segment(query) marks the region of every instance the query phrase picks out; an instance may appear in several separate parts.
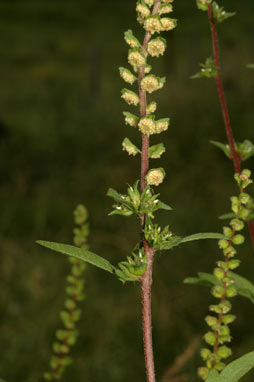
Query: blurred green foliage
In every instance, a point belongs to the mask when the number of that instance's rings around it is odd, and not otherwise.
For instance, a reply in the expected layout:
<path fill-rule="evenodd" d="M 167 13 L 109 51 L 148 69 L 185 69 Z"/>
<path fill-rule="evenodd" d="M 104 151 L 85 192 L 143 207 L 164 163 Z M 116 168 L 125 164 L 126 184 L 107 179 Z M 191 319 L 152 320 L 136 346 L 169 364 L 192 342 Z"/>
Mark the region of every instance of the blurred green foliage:
<path fill-rule="evenodd" d="M 126 134 L 138 145 L 136 131 L 124 125 L 122 114 L 126 107 L 120 99 L 120 90 L 124 86 L 118 74 L 118 67 L 126 64 L 127 47 L 123 40 L 123 32 L 131 27 L 139 37 L 143 32 L 135 20 L 135 1 L 61 0 L 0 0 L 0 166 L 1 178 L 0 197 L 1 203 L 0 226 L 0 328 L 0 376 L 10 382 L 31 382 L 39 379 L 48 362 L 52 340 L 64 298 L 65 275 L 68 270 L 68 260 L 35 245 L 37 239 L 51 240 L 70 243 L 72 235 L 72 212 L 77 202 L 87 204 L 91 219 L 91 249 L 115 263 L 124 260 L 138 240 L 138 223 L 116 216 L 108 217 L 112 204 L 105 194 L 110 186 L 122 192 L 139 177 L 139 159 L 129 157 L 121 151 L 121 142 Z M 214 80 L 190 81 L 189 77 L 197 71 L 200 63 L 211 54 L 210 32 L 207 20 L 196 8 L 195 1 L 176 1 L 174 17 L 179 18 L 179 27 L 167 37 L 168 49 L 163 59 L 153 62 L 159 76 L 167 76 L 167 83 L 158 96 L 158 117 L 171 116 L 171 127 L 163 138 L 167 150 L 160 162 L 167 172 L 167 178 L 160 190 L 162 199 L 175 209 L 169 214 L 161 212 L 161 225 L 169 224 L 174 234 L 185 235 L 202 231 L 221 231 L 221 223 L 216 217 L 230 209 L 229 197 L 237 192 L 232 175 L 232 165 L 221 152 L 209 144 L 209 140 L 226 141 Z M 109 275 L 90 266 L 87 272 L 86 296 L 82 321 L 80 325 L 81 335 L 74 354 L 75 361 L 66 376 L 66 381 L 109 381 L 113 382 L 144 381 L 139 285 L 122 285 Z M 205 324 L 203 319 L 208 310 L 209 291 L 183 285 L 183 279 L 200 271 L 210 272 L 220 254 L 215 241 L 193 243 L 159 256 L 155 264 L 153 294 L 153 325 L 155 357 L 158 377 L 162 376 L 177 355 L 183 351 L 195 335 L 204 332 Z M 225 0 L 222 5 L 228 10 L 237 11 L 237 16 L 223 24 L 219 29 L 224 81 L 236 141 L 254 140 L 253 125 L 254 74 L 245 65 L 253 60 L 253 1 Z M 239 317 L 231 329 L 234 333 L 233 345 L 235 358 L 251 349 L 254 337 L 250 302 L 238 298 L 233 312 Z M 241 273 L 253 280 L 253 251 L 247 243 L 241 251 L 242 260 Z M 196 367 L 200 361 L 198 353 L 184 368 L 191 377 L 191 382 L 196 380 Z M 252 158 L 247 164 L 251 169 L 254 163 Z"/>

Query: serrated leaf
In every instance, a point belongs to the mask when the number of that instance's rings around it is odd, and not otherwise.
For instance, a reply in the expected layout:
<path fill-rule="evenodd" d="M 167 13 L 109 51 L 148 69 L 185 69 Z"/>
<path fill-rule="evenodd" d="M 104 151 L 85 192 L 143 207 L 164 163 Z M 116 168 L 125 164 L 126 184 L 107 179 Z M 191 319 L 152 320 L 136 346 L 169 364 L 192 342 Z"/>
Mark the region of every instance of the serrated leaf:
<path fill-rule="evenodd" d="M 224 370 L 220 373 L 220 378 L 219 382 L 237 382 L 254 367 L 254 351 L 248 353 L 227 365 Z M 214 382 L 212 381 L 206 381 L 209 382 Z M 213 381 L 216 382 L 218 381 Z"/>
<path fill-rule="evenodd" d="M 247 279 L 235 273 L 230 271 L 229 273 L 228 271 L 229 277 L 231 277 L 235 282 L 235 284 L 234 284 L 238 292 L 241 296 L 246 297 L 253 303 L 254 303 L 254 284 Z"/>
<path fill-rule="evenodd" d="M 185 237 L 181 239 L 181 243 L 184 243 L 197 240 L 210 239 L 224 239 L 225 237 L 225 236 L 219 233 L 195 233 L 197 234 L 190 235 Z"/>
<path fill-rule="evenodd" d="M 39 240 L 40 241 L 36 241 L 36 243 L 52 250 L 58 252 L 74 257 L 89 263 L 95 266 L 111 273 L 113 273 L 113 272 L 115 268 L 109 261 L 98 255 L 94 253 L 71 245 L 58 243 Z"/>

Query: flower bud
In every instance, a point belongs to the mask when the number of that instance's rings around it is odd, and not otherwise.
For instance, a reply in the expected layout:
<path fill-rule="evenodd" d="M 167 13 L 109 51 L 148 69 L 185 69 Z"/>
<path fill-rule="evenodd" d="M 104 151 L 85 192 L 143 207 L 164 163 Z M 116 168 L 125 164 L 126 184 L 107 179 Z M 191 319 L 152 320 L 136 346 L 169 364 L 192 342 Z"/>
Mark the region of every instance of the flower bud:
<path fill-rule="evenodd" d="M 200 354 L 203 360 L 206 361 L 209 357 L 211 354 L 211 353 L 210 349 L 206 348 L 202 348 L 200 352 Z"/>
<path fill-rule="evenodd" d="M 121 67 L 119 67 L 120 75 L 122 79 L 126 82 L 131 84 L 131 85 L 136 81 L 137 77 L 131 73 L 128 69 Z"/>
<path fill-rule="evenodd" d="M 214 368 L 219 371 L 223 370 L 225 368 L 226 364 L 222 362 L 217 362 L 216 364 L 215 362 Z"/>
<path fill-rule="evenodd" d="M 144 54 L 142 53 L 141 49 L 137 48 L 132 48 L 134 49 L 130 49 L 128 55 L 128 62 L 134 67 L 140 68 L 140 67 L 144 66 L 146 62 L 146 58 Z"/>
<path fill-rule="evenodd" d="M 132 91 L 127 89 L 123 89 L 121 93 L 122 93 L 121 99 L 122 97 L 126 102 L 126 103 L 130 105 L 134 105 L 137 106 L 139 102 L 139 98 L 137 94 L 136 93 Z"/>
<path fill-rule="evenodd" d="M 154 4 L 154 0 L 144 0 L 145 3 L 150 7 Z"/>
<path fill-rule="evenodd" d="M 168 118 L 162 118 L 164 119 L 157 120 L 156 123 L 156 133 L 158 134 L 162 132 L 167 130 L 170 124 L 170 119 Z"/>
<path fill-rule="evenodd" d="M 233 286 L 229 286 L 226 290 L 226 296 L 230 298 L 235 297 L 237 294 L 237 289 Z"/>
<path fill-rule="evenodd" d="M 237 266 L 238 268 L 240 264 L 240 260 L 236 259 L 229 261 L 228 265 L 230 270 L 233 270 L 237 268 Z"/>
<path fill-rule="evenodd" d="M 129 30 L 125 32 L 124 37 L 124 38 L 128 45 L 132 48 L 139 48 L 141 45 L 137 38 L 134 36 L 132 30 Z"/>
<path fill-rule="evenodd" d="M 224 236 L 229 237 L 227 238 L 231 238 L 233 233 L 231 228 L 230 228 L 226 226 L 227 227 L 223 227 L 223 232 Z"/>
<path fill-rule="evenodd" d="M 162 29 L 162 27 L 159 16 L 158 15 L 154 15 L 152 16 L 147 18 L 144 23 L 144 27 L 146 31 L 152 33 L 150 34 L 159 33 Z"/>
<path fill-rule="evenodd" d="M 122 147 L 124 151 L 126 151 L 129 155 L 133 155 L 134 156 L 138 154 L 139 152 L 140 154 L 140 150 L 133 144 L 132 143 L 128 138 L 125 138 L 123 142 L 122 143 Z"/>
<path fill-rule="evenodd" d="M 239 199 L 241 203 L 242 204 L 247 205 L 250 200 L 250 195 L 249 195 L 246 193 L 242 193 L 239 195 Z"/>
<path fill-rule="evenodd" d="M 208 326 L 212 327 L 217 324 L 218 321 L 216 317 L 208 315 L 209 316 L 206 316 L 205 320 L 208 325 Z"/>
<path fill-rule="evenodd" d="M 219 304 L 219 306 L 221 310 L 221 311 L 223 314 L 227 314 L 232 308 L 232 307 L 231 303 L 227 300 L 225 300 L 225 301 Z"/>
<path fill-rule="evenodd" d="M 157 186 L 162 183 L 165 176 L 165 172 L 163 168 L 156 168 L 158 169 L 153 169 L 149 170 L 146 176 L 146 180 L 149 185 L 155 185 Z"/>
<path fill-rule="evenodd" d="M 251 171 L 248 169 L 244 169 L 241 173 L 240 177 L 242 181 L 243 180 L 247 180 L 246 179 L 251 177 Z"/>
<path fill-rule="evenodd" d="M 241 207 L 239 213 L 239 217 L 244 220 L 248 217 L 249 213 L 249 210 L 247 208 Z"/>
<path fill-rule="evenodd" d="M 168 4 L 164 3 L 165 4 L 161 4 L 161 5 L 158 12 L 159 12 L 160 15 L 170 13 L 173 11 L 173 7 L 172 4 Z"/>
<path fill-rule="evenodd" d="M 226 325 L 221 325 L 217 330 L 220 336 L 225 336 L 230 334 L 230 330 L 228 326 Z"/>
<path fill-rule="evenodd" d="M 226 249 L 229 245 L 228 240 L 224 239 L 220 239 L 218 242 L 219 247 L 222 249 Z"/>
<path fill-rule="evenodd" d="M 209 308 L 209 310 L 218 314 L 222 313 L 222 309 L 221 309 L 220 305 L 210 305 Z"/>
<path fill-rule="evenodd" d="M 235 315 L 224 315 L 222 318 L 222 322 L 227 325 L 228 324 L 233 323 L 231 322 L 235 321 L 236 317 Z"/>
<path fill-rule="evenodd" d="M 238 234 L 234 236 L 232 240 L 232 242 L 236 245 L 241 245 L 244 241 L 245 239 L 243 235 L 239 234 Z"/>
<path fill-rule="evenodd" d="M 232 352 L 230 348 L 224 345 L 225 346 L 220 346 L 217 351 L 218 356 L 223 359 L 225 359 L 231 356 L 232 354 Z"/>
<path fill-rule="evenodd" d="M 244 222 L 239 219 L 235 219 L 237 218 L 233 219 L 230 221 L 230 225 L 237 231 L 239 231 L 243 229 L 244 227 Z"/>
<path fill-rule="evenodd" d="M 155 126 L 154 117 L 153 115 L 149 115 L 140 119 L 140 120 L 138 124 L 139 129 L 141 132 L 141 133 L 146 135 L 147 136 L 148 136 L 155 133 Z"/>
<path fill-rule="evenodd" d="M 137 127 L 138 123 L 138 117 L 135 115 L 131 113 L 127 112 L 123 112 L 123 114 L 125 117 L 125 123 L 131 126 L 132 127 Z"/>
<path fill-rule="evenodd" d="M 201 379 L 205 381 L 208 377 L 209 370 L 207 370 L 209 369 L 205 367 L 202 367 L 198 368 L 198 374 Z"/>
<path fill-rule="evenodd" d="M 207 332 L 204 336 L 204 338 L 205 342 L 212 346 L 215 344 L 216 340 L 216 335 L 212 332 L 211 331 Z"/>
<path fill-rule="evenodd" d="M 158 37 L 158 38 L 150 40 L 148 44 L 147 45 L 147 50 L 149 54 L 153 57 L 159 57 L 159 56 L 164 54 L 166 47 L 166 41 L 164 38 L 160 37 Z"/>
<path fill-rule="evenodd" d="M 223 251 L 224 256 L 229 258 L 234 257 L 237 252 L 236 251 L 234 247 L 232 246 L 230 246 L 225 249 Z"/>
<path fill-rule="evenodd" d="M 225 276 L 225 271 L 223 269 L 219 268 L 215 268 L 213 274 L 214 272 L 214 275 L 217 279 L 222 280 L 223 280 L 223 279 Z"/>
<path fill-rule="evenodd" d="M 222 298 L 224 295 L 225 291 L 223 287 L 218 285 L 217 285 L 212 288 L 211 293 L 214 297 L 218 298 Z"/>
<path fill-rule="evenodd" d="M 177 26 L 177 21 L 176 19 L 172 19 L 167 17 L 162 17 L 160 21 L 161 21 L 162 29 L 162 30 L 167 31 L 169 31 L 173 29 Z"/>
<path fill-rule="evenodd" d="M 163 144 L 161 143 L 150 147 L 149 150 L 149 158 L 156 159 L 160 158 L 163 153 L 165 152 L 165 148 Z"/>
<path fill-rule="evenodd" d="M 227 271 L 229 268 L 227 263 L 222 261 L 217 261 L 218 268 L 219 267 L 221 268 L 225 271 Z"/>
<path fill-rule="evenodd" d="M 156 102 L 153 101 L 149 103 L 146 110 L 147 114 L 150 114 L 155 112 L 157 107 L 157 106 Z"/>
<path fill-rule="evenodd" d="M 151 93 L 159 89 L 160 85 L 159 79 L 154 75 L 153 74 L 149 74 L 143 78 L 141 82 L 141 86 L 143 90 L 149 93 Z"/>
<path fill-rule="evenodd" d="M 144 18 L 144 19 L 150 16 L 151 12 L 147 5 L 146 5 L 143 3 L 139 1 L 137 4 L 136 9 L 136 10 L 140 17 Z"/>

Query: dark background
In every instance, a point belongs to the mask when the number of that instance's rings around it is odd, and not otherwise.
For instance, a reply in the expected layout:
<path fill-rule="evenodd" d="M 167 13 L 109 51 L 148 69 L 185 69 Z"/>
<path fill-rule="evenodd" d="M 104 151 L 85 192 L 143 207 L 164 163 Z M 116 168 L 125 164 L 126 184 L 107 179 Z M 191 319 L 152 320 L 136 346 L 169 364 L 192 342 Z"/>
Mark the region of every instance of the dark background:
<path fill-rule="evenodd" d="M 125 135 L 139 144 L 140 133 L 124 125 L 122 111 L 130 110 L 120 98 L 120 89 L 126 86 L 118 76 L 118 66 L 126 66 L 127 46 L 123 39 L 124 31 L 131 28 L 138 37 L 143 35 L 142 28 L 135 22 L 135 1 L 93 0 L 2 1 L 0 5 L 0 157 L 1 184 L 0 191 L 1 208 L 0 219 L 0 315 L 1 322 L 0 359 L 0 376 L 10 382 L 36 382 L 47 368 L 54 332 L 59 323 L 58 314 L 64 300 L 65 278 L 70 266 L 65 258 L 37 246 L 34 240 L 41 239 L 70 243 L 72 239 L 72 211 L 78 203 L 84 203 L 89 210 L 91 227 L 90 248 L 115 263 L 124 260 L 138 240 L 138 223 L 133 218 L 107 217 L 112 202 L 106 196 L 107 188 L 112 187 L 122 192 L 139 177 L 139 158 L 131 158 L 121 150 L 121 143 Z M 229 197 L 237 192 L 232 175 L 232 165 L 221 152 L 208 143 L 210 139 L 226 141 L 214 80 L 189 80 L 211 53 L 210 31 L 206 15 L 196 9 L 195 1 L 176 0 L 174 16 L 179 20 L 179 27 L 167 34 L 168 48 L 163 58 L 153 61 L 154 73 L 167 77 L 167 84 L 155 97 L 159 104 L 157 118 L 171 117 L 171 127 L 167 132 L 153 139 L 153 143 L 163 140 L 167 150 L 163 158 L 150 164 L 165 167 L 167 176 L 160 190 L 162 199 L 174 208 L 173 212 L 157 214 L 161 225 L 169 224 L 174 233 L 181 235 L 209 231 L 220 232 L 222 224 L 216 217 L 230 209 Z M 141 382 L 145 380 L 142 347 L 140 292 L 138 284 L 123 285 L 110 275 L 90 266 L 86 270 L 86 299 L 83 304 L 84 311 L 80 325 L 81 336 L 74 350 L 74 363 L 68 370 L 65 381 Z M 197 335 L 203 335 L 207 328 L 203 320 L 208 311 L 208 304 L 213 301 L 208 289 L 183 285 L 183 279 L 200 271 L 210 272 L 221 255 L 216 242 L 197 242 L 159 254 L 154 266 L 153 297 L 153 327 L 156 368 L 159 380 L 173 361 Z M 225 87 L 236 141 L 254 138 L 254 72 L 246 68 L 246 64 L 254 61 L 254 0 L 224 0 L 226 10 L 235 10 L 238 15 L 219 26 L 221 55 Z M 234 311 L 239 319 L 232 325 L 233 333 L 232 348 L 236 357 L 253 349 L 253 306 L 241 297 L 234 299 Z M 243 264 L 238 272 L 253 280 L 253 255 L 247 231 L 247 243 L 238 251 Z M 193 382 L 197 380 L 196 367 L 202 364 L 198 353 L 184 368 Z M 254 160 L 250 159 L 246 166 L 253 168 Z M 251 381 L 251 375 L 242 381 Z"/>

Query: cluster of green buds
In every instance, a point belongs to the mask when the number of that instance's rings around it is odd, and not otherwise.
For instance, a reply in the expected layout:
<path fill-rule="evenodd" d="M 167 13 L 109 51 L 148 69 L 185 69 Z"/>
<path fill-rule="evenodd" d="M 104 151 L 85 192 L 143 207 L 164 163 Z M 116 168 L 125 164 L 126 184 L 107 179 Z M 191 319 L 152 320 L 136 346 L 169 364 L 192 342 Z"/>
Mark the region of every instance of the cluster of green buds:
<path fill-rule="evenodd" d="M 158 57 L 164 54 L 166 47 L 166 41 L 163 37 L 158 35 L 162 32 L 171 30 L 176 27 L 177 21 L 167 15 L 173 11 L 172 0 L 138 0 L 136 7 L 138 21 L 145 30 L 145 38 L 143 44 L 136 38 L 131 30 L 126 31 L 124 37 L 126 42 L 129 46 L 128 59 L 131 69 L 122 67 L 119 68 L 121 78 L 132 86 L 137 80 L 139 93 L 124 87 L 121 96 L 128 105 L 139 106 L 142 110 L 140 93 L 147 94 L 151 94 L 162 88 L 165 82 L 165 78 L 156 76 L 155 74 L 150 73 L 152 68 L 147 62 L 149 57 Z M 170 124 L 170 118 L 165 118 L 156 120 L 154 113 L 157 107 L 156 102 L 152 100 L 148 105 L 145 105 L 145 110 L 141 113 L 140 117 L 127 111 L 123 112 L 125 119 L 125 123 L 132 127 L 136 127 L 144 135 L 148 137 L 155 134 L 159 134 L 167 130 Z M 163 169 L 157 168 L 148 173 L 146 178 L 147 184 L 154 185 L 159 185 L 163 180 L 165 173 Z M 127 138 L 125 138 L 122 145 L 124 150 L 130 155 L 141 154 L 141 150 Z M 159 158 L 165 150 L 164 145 L 160 144 L 150 148 L 149 155 L 152 158 Z"/>
<path fill-rule="evenodd" d="M 172 247 L 178 242 L 180 238 L 172 233 L 169 229 L 169 226 L 164 227 L 164 229 L 160 229 L 162 228 L 156 224 L 152 224 L 150 220 L 148 218 L 146 226 L 144 230 L 145 237 L 150 246 L 156 250 L 170 249 Z"/>
<path fill-rule="evenodd" d="M 67 281 L 68 285 L 66 289 L 67 298 L 65 302 L 65 308 L 60 313 L 60 317 L 62 322 L 63 328 L 57 330 L 55 335 L 56 340 L 53 344 L 53 354 L 50 361 L 50 371 L 44 374 L 44 381 L 61 381 L 64 372 L 67 366 L 72 362 L 72 358 L 70 356 L 70 349 L 77 342 L 78 333 L 76 325 L 81 316 L 81 310 L 78 306 L 79 302 L 84 299 L 84 292 L 83 294 L 84 284 L 83 275 L 85 268 L 85 263 L 72 256 L 69 260 L 71 264 L 71 269 L 70 273 L 67 277 Z M 87 222 L 88 216 L 86 208 L 82 205 L 78 205 L 74 212 L 74 222 L 78 226 L 74 228 L 74 244 L 83 249 L 87 249 L 87 237 L 89 233 L 89 227 Z"/>
<path fill-rule="evenodd" d="M 127 281 L 138 281 L 142 277 L 146 270 L 147 266 L 146 261 L 146 257 L 144 253 L 144 249 L 142 248 L 138 249 L 137 253 L 133 252 L 132 253 L 132 257 L 128 256 L 127 257 L 127 261 L 121 262 L 118 265 L 119 268 L 115 271 L 118 278 L 124 283 Z"/>
<path fill-rule="evenodd" d="M 154 212 L 160 209 L 171 210 L 171 207 L 162 202 L 158 198 L 160 194 L 154 194 L 148 182 L 147 187 L 141 193 L 138 187 L 139 183 L 138 180 L 133 186 L 129 186 L 127 190 L 127 194 L 120 194 L 116 191 L 112 189 L 109 189 L 107 195 L 113 198 L 117 203 L 113 205 L 113 210 L 109 215 L 119 214 L 117 215 L 130 216 L 134 214 L 138 216 L 145 213 L 150 218 L 154 218 Z M 150 170 L 147 175 L 148 178 L 150 173 L 156 170 Z M 158 172 L 157 177 L 160 173 L 160 169 L 157 169 Z"/>
<path fill-rule="evenodd" d="M 250 178 L 251 174 L 249 170 L 245 169 L 239 174 L 235 174 L 235 179 L 240 190 L 240 195 L 231 197 L 231 208 L 234 216 L 230 221 L 229 226 L 223 227 L 224 239 L 220 239 L 218 243 L 220 249 L 222 249 L 224 257 L 223 261 L 218 261 L 217 266 L 214 270 L 214 275 L 217 280 L 216 285 L 213 286 L 211 292 L 214 297 L 219 300 L 218 304 L 209 306 L 210 311 L 216 315 L 208 315 L 205 320 L 210 329 L 204 336 L 205 342 L 212 347 L 212 349 L 206 348 L 201 349 L 201 355 L 207 366 L 199 368 L 198 373 L 203 380 L 207 380 L 209 369 L 214 368 L 220 372 L 225 366 L 224 359 L 228 358 L 232 353 L 231 349 L 224 344 L 231 341 L 231 337 L 230 333 L 229 324 L 235 320 L 235 316 L 230 313 L 232 307 L 229 299 L 237 295 L 237 290 L 230 272 L 235 269 L 240 265 L 240 260 L 235 258 L 237 252 L 236 247 L 244 242 L 244 236 L 239 232 L 243 230 L 245 225 L 245 221 L 248 216 L 248 204 L 251 198 L 245 191 L 246 187 L 253 182 Z"/>
<path fill-rule="evenodd" d="M 217 73 L 217 69 L 215 65 L 214 64 L 214 60 L 210 57 L 211 58 L 207 58 L 204 64 L 201 63 L 200 65 L 201 69 L 200 72 L 196 73 L 195 75 L 191 76 L 191 79 L 201 78 L 205 77 L 206 78 L 215 78 Z"/>
<path fill-rule="evenodd" d="M 213 19 L 216 23 L 220 23 L 229 18 L 235 15 L 235 12 L 226 12 L 223 7 L 220 7 L 215 1 L 209 0 L 197 0 L 197 7 L 201 10 L 206 11 L 208 10 L 208 6 L 211 4 L 213 15 Z"/>

